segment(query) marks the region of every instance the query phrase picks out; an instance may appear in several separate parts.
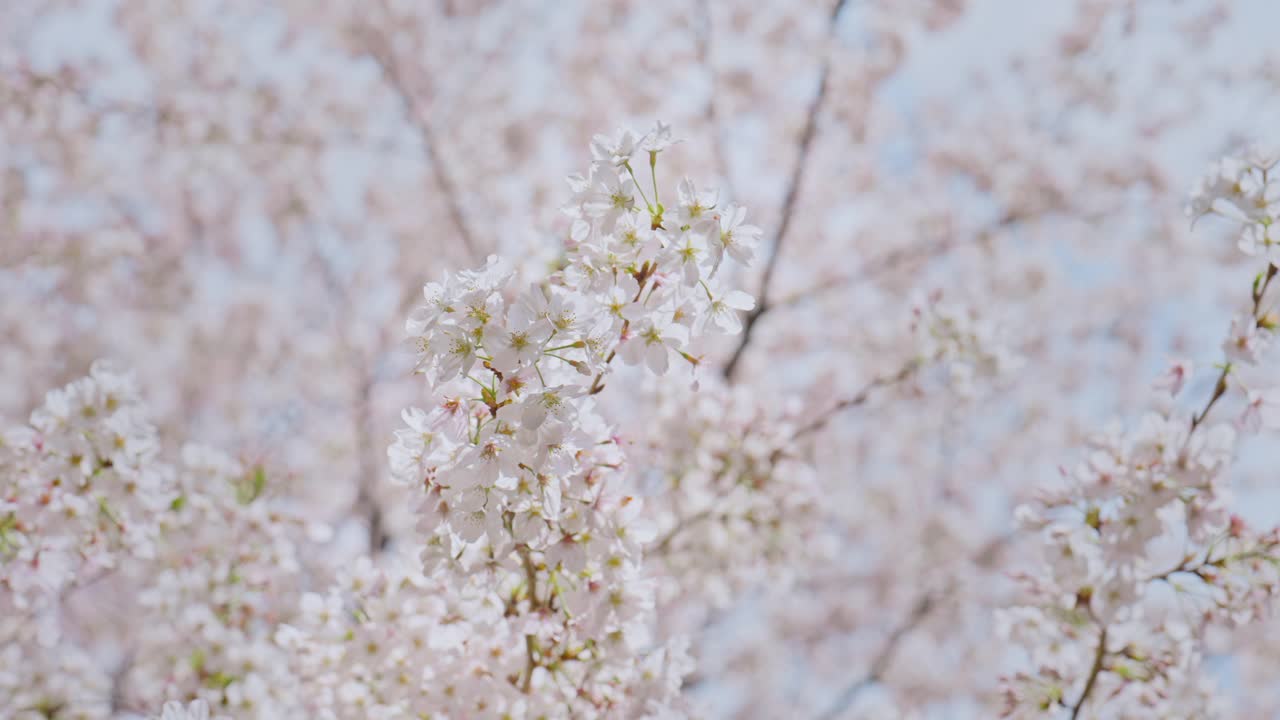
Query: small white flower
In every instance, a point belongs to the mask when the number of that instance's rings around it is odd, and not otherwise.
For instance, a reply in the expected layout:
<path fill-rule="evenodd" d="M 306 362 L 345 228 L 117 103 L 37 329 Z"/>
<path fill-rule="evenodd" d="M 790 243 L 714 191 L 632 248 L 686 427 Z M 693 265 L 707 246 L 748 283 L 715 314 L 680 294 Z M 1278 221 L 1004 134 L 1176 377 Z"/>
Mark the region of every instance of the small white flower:
<path fill-rule="evenodd" d="M 211 720 L 208 704 L 203 700 L 196 700 L 184 707 L 180 702 L 169 702 L 164 705 L 159 720 Z"/>
<path fill-rule="evenodd" d="M 495 366 L 502 372 L 513 372 L 538 360 L 547 341 L 553 335 L 554 329 L 549 322 L 537 316 L 533 308 L 526 304 L 520 304 L 513 307 L 507 315 L 505 326 L 494 327 L 487 335 L 486 348 L 492 355 Z"/>
<path fill-rule="evenodd" d="M 715 213 L 718 197 L 717 191 L 707 190 L 699 191 L 691 179 L 683 178 L 678 186 L 678 217 L 681 227 L 688 227 L 693 231 L 713 239 L 719 228 Z"/>
<path fill-rule="evenodd" d="M 723 294 L 711 301 L 706 323 L 731 336 L 737 334 L 742 331 L 742 323 L 741 312 L 753 310 L 756 304 L 754 299 L 750 294 L 740 291 L 734 290 Z"/>
<path fill-rule="evenodd" d="M 593 161 L 597 164 L 620 168 L 628 164 L 639 146 L 640 139 L 630 130 L 622 129 L 612 138 L 605 135 L 596 135 L 591 142 L 591 150 Z"/>
<path fill-rule="evenodd" d="M 679 351 L 688 340 L 688 330 L 682 325 L 674 323 L 660 324 L 651 319 L 641 323 L 638 328 L 633 329 L 633 335 L 623 342 L 620 349 L 621 356 L 628 365 L 635 365 L 642 362 L 654 373 L 660 375 L 665 374 L 669 366 L 669 353 Z"/>
<path fill-rule="evenodd" d="M 654 127 L 643 137 L 640 143 L 640 150 L 651 153 L 660 153 L 680 141 L 673 138 L 671 125 L 660 121 L 655 121 Z"/>
<path fill-rule="evenodd" d="M 595 220 L 599 232 L 610 234 L 621 217 L 634 211 L 636 206 L 636 185 L 629 175 L 605 172 L 597 178 L 593 190 L 583 205 L 583 209 L 587 216 Z"/>
<path fill-rule="evenodd" d="M 524 410 L 520 420 L 526 429 L 535 430 L 549 417 L 561 422 L 572 422 L 577 410 L 575 400 L 585 394 L 585 389 L 575 385 L 561 385 L 547 388 L 540 393 L 530 396 L 524 403 Z"/>
<path fill-rule="evenodd" d="M 1229 361 L 1250 365 L 1256 364 L 1269 346 L 1272 338 L 1271 331 L 1260 327 L 1252 314 L 1240 314 L 1232 319 L 1229 335 L 1223 344 L 1223 351 Z"/>
<path fill-rule="evenodd" d="M 445 349 L 439 363 L 440 374 L 442 379 L 450 379 L 458 375 L 465 375 L 470 373 L 478 357 L 477 349 L 472 334 L 463 328 L 449 327 L 444 332 Z"/>
<path fill-rule="evenodd" d="M 747 264 L 752 261 L 762 232 L 758 227 L 744 223 L 746 211 L 742 206 L 730 205 L 719 217 L 719 233 L 718 242 L 713 239 L 709 244 L 714 269 L 718 269 L 725 254 L 742 264 Z"/>
<path fill-rule="evenodd" d="M 1180 393 L 1186 382 L 1193 373 L 1193 366 L 1189 360 L 1179 359 L 1171 362 L 1165 373 L 1156 380 L 1153 384 L 1154 389 L 1166 391 L 1171 397 L 1175 397 Z"/>

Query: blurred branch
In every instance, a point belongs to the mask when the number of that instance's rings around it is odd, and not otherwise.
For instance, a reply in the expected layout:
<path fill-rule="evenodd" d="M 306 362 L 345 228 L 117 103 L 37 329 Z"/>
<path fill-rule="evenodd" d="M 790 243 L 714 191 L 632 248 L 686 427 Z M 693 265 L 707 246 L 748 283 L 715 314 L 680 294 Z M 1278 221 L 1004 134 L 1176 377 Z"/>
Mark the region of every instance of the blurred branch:
<path fill-rule="evenodd" d="M 926 593 L 917 601 L 908 617 L 893 630 L 882 648 L 873 659 L 868 673 L 847 685 L 828 708 L 818 716 L 817 720 L 832 720 L 851 705 L 861 691 L 874 684 L 882 681 L 901 644 L 904 637 L 920 625 L 938 606 L 938 600 L 947 593 L 935 591 Z M 981 547 L 972 559 L 978 567 L 989 568 L 996 564 L 1002 551 L 1013 538 L 1013 533 L 1006 533 L 993 539 Z"/>
<path fill-rule="evenodd" d="M 818 720 L 832 720 L 849 707 L 860 692 L 867 687 L 881 680 L 888 667 L 896 655 L 899 646 L 904 637 L 922 622 L 935 607 L 935 596 L 930 592 L 919 599 L 906 619 L 892 631 L 879 653 L 874 657 L 868 674 L 846 686 L 834 702 L 822 713 L 818 716 Z"/>
<path fill-rule="evenodd" d="M 355 413 L 353 426 L 355 448 L 357 496 L 353 508 L 356 514 L 365 518 L 368 531 L 368 552 L 372 557 L 388 546 L 389 538 L 385 530 L 384 512 L 376 498 L 375 490 L 380 474 L 378 451 L 371 438 L 373 423 L 372 395 L 377 382 L 376 372 L 365 355 L 352 343 L 346 329 L 350 326 L 349 322 L 335 320 L 334 335 L 341 340 L 354 374 L 354 395 L 353 402 Z M 317 250 L 313 257 L 330 296 L 335 299 L 335 316 L 344 316 L 352 306 L 349 290 L 325 255 Z"/>
<path fill-rule="evenodd" d="M 371 37 L 366 49 L 381 71 L 390 86 L 400 98 L 406 117 L 418 131 L 422 140 L 423 152 L 433 175 L 434 180 L 444 199 L 451 221 L 463 244 L 471 261 L 481 260 L 481 254 L 462 207 L 457 187 L 441 155 L 439 142 L 425 110 L 421 105 L 411 84 L 390 52 L 391 43 L 383 33 Z"/>
<path fill-rule="evenodd" d="M 1089 698 L 1096 684 L 1097 679 L 1103 669 L 1103 665 L 1106 657 L 1106 651 L 1108 628 L 1104 625 L 1099 632 L 1098 644 L 1092 665 L 1083 690 L 1078 700 L 1071 708 L 1070 720 L 1076 720 L 1079 716 L 1085 703 Z"/>
<path fill-rule="evenodd" d="M 178 137 L 167 137 L 157 133 L 157 144 L 175 144 L 181 147 L 238 147 L 289 148 L 318 152 L 331 146 L 377 154 L 400 155 L 413 148 L 388 138 L 368 138 L 349 132 L 343 132 L 328 136 L 310 135 L 285 128 L 274 132 L 262 132 L 259 128 L 251 127 L 249 137 L 233 137 L 216 125 L 204 137 L 182 136 L 187 131 L 180 115 L 157 102 L 144 102 L 98 97 L 85 88 L 76 87 L 56 77 L 28 71 L 19 76 L 36 89 L 47 88 L 83 103 L 85 111 L 102 116 L 120 116 L 136 123 L 144 123 L 156 129 L 168 127 L 175 129 Z"/>
<path fill-rule="evenodd" d="M 675 538 L 692 526 L 714 517 L 714 513 L 710 510 L 705 510 L 680 520 L 663 536 L 652 544 L 651 549 L 646 549 L 646 555 L 660 556 L 665 555 L 668 548 Z"/>
<path fill-rule="evenodd" d="M 708 77 L 709 87 L 704 114 L 705 120 L 710 130 L 715 157 L 722 180 L 721 184 L 730 198 L 734 196 L 731 174 L 720 125 L 717 104 L 718 89 L 717 74 L 711 54 L 711 48 L 713 24 L 709 0 L 698 0 L 697 5 L 699 20 L 696 36 L 698 58 Z"/>
<path fill-rule="evenodd" d="M 805 124 L 801 134 L 795 162 L 784 195 L 778 228 L 775 233 L 775 240 L 767 257 L 755 308 L 747 316 L 739 343 L 722 371 L 723 377 L 732 380 L 743 353 L 750 342 L 756 322 L 770 307 L 768 294 L 770 284 L 786 239 L 798 196 L 798 191 L 806 169 L 816 131 L 817 121 L 827 96 L 831 57 L 829 52 L 824 55 L 819 71 L 818 86 L 809 107 Z M 841 13 L 847 4 L 847 0 L 837 0 L 830 13 L 827 30 L 828 36 L 833 36 Z"/>
<path fill-rule="evenodd" d="M 375 484 L 379 477 L 379 464 L 376 458 L 377 451 L 370 437 L 373 422 L 372 413 L 372 393 L 375 382 L 372 374 L 362 362 L 359 367 L 362 378 L 357 388 L 356 409 L 356 448 L 359 473 L 356 506 L 357 512 L 365 517 L 368 527 L 368 546 L 370 556 L 376 555 L 387 547 L 389 540 L 385 527 L 384 513 L 374 494 Z"/>
<path fill-rule="evenodd" d="M 953 239 L 945 239 L 926 242 L 894 250 L 868 263 L 856 272 L 841 277 L 833 278 L 817 283 L 804 290 L 781 299 L 771 305 L 770 309 L 774 310 L 799 305 L 831 292 L 852 286 L 856 281 L 863 280 L 908 262 L 944 252 L 958 244 Z"/>
<path fill-rule="evenodd" d="M 859 280 L 865 280 L 913 261 L 925 259 L 968 244 L 978 243 L 989 239 L 994 231 L 1008 228 L 1027 218 L 1025 214 L 1009 211 L 994 222 L 991 226 L 963 241 L 952 237 L 928 241 L 906 247 L 896 249 L 870 261 L 853 273 L 844 276 L 828 279 L 765 306 L 760 304 L 755 311 L 748 315 L 743 332 L 743 342 L 739 345 L 737 354 L 744 350 L 748 340 L 746 336 L 751 324 L 769 311 L 793 307 L 851 286 Z"/>
<path fill-rule="evenodd" d="M 771 309 L 791 307 L 816 298 L 827 293 L 851 286 L 857 281 L 892 269 L 906 263 L 940 254 L 965 244 L 980 242 L 990 237 L 991 232 L 1007 228 L 1023 219 L 1023 215 L 1010 211 L 998 219 L 992 226 L 972 235 L 968 240 L 960 241 L 953 237 L 929 241 L 893 250 L 869 262 L 857 271 L 846 276 L 828 279 L 773 303 Z"/>
<path fill-rule="evenodd" d="M 125 691 L 126 680 L 134 665 L 136 648 L 130 647 L 125 653 L 119 664 L 110 674 L 110 709 L 112 713 L 121 713 L 127 710 Z"/>
<path fill-rule="evenodd" d="M 913 358 L 907 362 L 894 374 L 874 378 L 855 394 L 838 402 L 813 420 L 797 429 L 790 439 L 794 442 L 825 427 L 836 415 L 845 410 L 865 404 L 875 390 L 903 382 L 913 376 L 922 365 L 920 358 Z M 780 448 L 777 453 L 783 452 Z"/>

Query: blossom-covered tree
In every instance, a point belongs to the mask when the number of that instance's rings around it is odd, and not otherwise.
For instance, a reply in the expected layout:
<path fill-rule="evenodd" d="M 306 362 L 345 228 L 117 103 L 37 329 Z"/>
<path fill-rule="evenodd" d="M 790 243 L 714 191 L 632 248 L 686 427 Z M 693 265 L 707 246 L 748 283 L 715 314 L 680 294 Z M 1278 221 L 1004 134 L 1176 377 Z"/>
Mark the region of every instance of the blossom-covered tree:
<path fill-rule="evenodd" d="M 689 0 L 631 3 L 60 0 L 7 6 L 0 32 L 0 553 L 0 716 L 23 718 L 946 717 L 1273 717 L 1280 709 L 1272 611 L 1280 538 L 1266 471 L 1278 418 L 1269 344 L 1275 329 L 1275 155 L 1241 148 L 1271 132 L 1276 55 L 1262 30 L 1275 18 L 1265 2 L 1076 0 L 1047 6 L 1003 0 L 893 2 Z M 1193 188 L 1195 169 L 1230 150 Z"/>

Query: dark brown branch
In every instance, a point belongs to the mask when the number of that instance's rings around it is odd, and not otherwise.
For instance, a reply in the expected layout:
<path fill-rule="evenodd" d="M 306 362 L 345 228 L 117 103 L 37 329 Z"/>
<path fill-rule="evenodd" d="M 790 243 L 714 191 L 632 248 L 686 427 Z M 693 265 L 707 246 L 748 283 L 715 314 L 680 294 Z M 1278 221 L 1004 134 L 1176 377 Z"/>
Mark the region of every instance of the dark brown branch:
<path fill-rule="evenodd" d="M 1191 436 L 1206 419 L 1218 400 L 1225 395 L 1228 389 L 1228 378 L 1232 370 L 1232 363 L 1224 362 L 1210 398 L 1202 410 L 1193 416 L 1186 442 L 1189 442 Z M 1251 314 L 1257 327 L 1264 327 L 1265 316 L 1260 314 L 1262 310 L 1262 303 L 1272 281 L 1280 271 L 1275 264 L 1269 263 L 1266 271 L 1257 277 L 1251 292 L 1252 307 Z"/>
<path fill-rule="evenodd" d="M 1217 402 L 1226 392 L 1228 388 L 1227 380 L 1232 367 L 1229 363 L 1224 364 L 1214 387 L 1213 393 L 1204 408 L 1192 418 L 1189 432 L 1188 439 L 1207 418 L 1212 409 Z"/>
<path fill-rule="evenodd" d="M 830 54 L 826 54 L 819 69 L 818 87 L 810 104 L 804 127 L 801 134 L 795 162 L 784 194 L 778 227 L 774 235 L 775 239 L 767 257 L 758 295 L 756 308 L 747 315 L 739 343 L 722 371 L 724 378 L 732 380 L 743 353 L 751 340 L 755 324 L 769 309 L 769 287 L 785 242 L 798 197 L 798 193 L 807 165 L 816 131 L 817 121 L 827 96 L 831 61 Z M 828 24 L 828 35 L 834 35 L 839 16 L 847 4 L 847 0 L 837 0 L 830 14 Z"/>
<path fill-rule="evenodd" d="M 1079 699 L 1072 707 L 1071 720 L 1076 720 L 1096 684 L 1097 679 L 1102 670 L 1106 654 L 1107 629 L 1104 625 L 1100 632 L 1097 651 L 1085 686 Z"/>
<path fill-rule="evenodd" d="M 125 701 L 125 685 L 128 677 L 135 663 L 135 648 L 129 648 L 119 665 L 111 673 L 110 709 L 114 713 L 119 713 L 127 710 L 127 705 Z"/>
<path fill-rule="evenodd" d="M 356 409 L 356 451 L 358 467 L 358 491 L 356 506 L 358 512 L 366 518 L 369 554 L 374 557 L 388 546 L 390 538 L 386 530 L 384 512 L 375 495 L 375 488 L 380 475 L 380 468 L 375 447 L 370 436 L 372 429 L 372 394 L 375 380 L 361 362 L 360 367 L 362 378 L 357 388 Z"/>

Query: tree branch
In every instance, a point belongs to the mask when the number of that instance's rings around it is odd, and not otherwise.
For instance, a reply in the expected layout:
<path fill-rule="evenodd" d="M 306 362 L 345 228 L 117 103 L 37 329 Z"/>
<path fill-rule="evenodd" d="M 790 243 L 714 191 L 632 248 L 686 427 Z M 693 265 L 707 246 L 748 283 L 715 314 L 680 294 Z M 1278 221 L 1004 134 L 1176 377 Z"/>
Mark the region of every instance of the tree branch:
<path fill-rule="evenodd" d="M 797 429 L 791 438 L 793 442 L 807 435 L 822 429 L 839 413 L 847 409 L 859 406 L 867 402 L 874 391 L 879 388 L 893 385 L 904 381 L 911 377 L 922 365 L 920 359 L 912 359 L 906 363 L 893 375 L 876 377 L 870 381 L 854 395 L 839 401 L 818 417 Z"/>
<path fill-rule="evenodd" d="M 372 425 L 372 393 L 375 381 L 363 362 L 358 367 L 361 379 L 357 388 L 356 409 L 356 452 L 359 476 L 356 506 L 358 513 L 365 516 L 368 527 L 368 539 L 369 555 L 375 556 L 387 547 L 390 538 L 386 531 L 384 513 L 374 494 L 374 487 L 380 475 L 376 451 L 370 437 Z"/>
<path fill-rule="evenodd" d="M 733 197 L 734 193 L 727 156 L 720 127 L 717 104 L 717 74 L 711 56 L 711 40 L 713 25 L 709 0 L 698 0 L 697 6 L 699 25 L 696 35 L 697 51 L 699 61 L 707 73 L 709 81 L 708 97 L 704 111 L 704 118 L 711 132 L 715 157 L 721 176 L 721 187 L 726 190 L 729 197 Z"/>
<path fill-rule="evenodd" d="M 945 593 L 935 591 L 924 595 L 917 602 L 908 618 L 891 633 L 885 645 L 873 660 L 868 674 L 846 686 L 839 696 L 817 720 L 830 720 L 849 707 L 863 689 L 882 680 L 904 636 L 917 627 L 936 607 L 936 599 Z M 980 548 L 972 560 L 977 566 L 989 568 L 996 563 L 1002 550 L 1015 537 L 1012 532 L 993 539 Z"/>
<path fill-rule="evenodd" d="M 910 261 L 938 255 L 964 244 L 980 242 L 989 239 L 994 231 L 1005 229 L 1027 217 L 1012 210 L 1004 214 L 992 225 L 964 240 L 959 240 L 953 237 L 931 240 L 892 250 L 867 262 L 855 272 L 845 276 L 829 279 L 771 304 L 770 309 L 777 309 L 800 304 L 832 291 L 853 285 L 856 281 L 865 279 L 893 269 Z"/>
<path fill-rule="evenodd" d="M 832 720 L 851 705 L 856 696 L 865 688 L 881 680 L 895 656 L 899 646 L 904 637 L 922 622 L 935 607 L 934 594 L 926 594 L 916 604 L 906 619 L 891 632 L 885 644 L 873 660 L 868 674 L 846 686 L 833 703 L 822 713 L 818 716 L 818 720 Z"/>
<path fill-rule="evenodd" d="M 406 117 L 419 133 L 426 161 L 432 172 L 434 181 L 444 199 L 451 221 L 471 261 L 479 261 L 482 255 L 465 217 L 456 185 L 441 157 L 439 142 L 424 109 L 417 100 L 417 95 L 396 61 L 389 53 L 390 44 L 385 36 L 378 36 L 375 43 L 372 38 L 367 47 L 370 56 L 378 66 L 389 85 L 400 98 Z"/>
<path fill-rule="evenodd" d="M 1104 625 L 1100 632 L 1097 651 L 1088 677 L 1080 698 L 1072 707 L 1070 716 L 1071 720 L 1077 720 L 1084 705 L 1095 686 L 1097 678 L 1101 672 L 1106 653 L 1107 629 Z"/>
<path fill-rule="evenodd" d="M 664 554 L 675 538 L 690 527 L 713 517 L 714 513 L 710 510 L 705 510 L 682 519 L 663 536 L 653 544 L 651 550 L 646 550 L 646 555 L 660 556 Z"/>
<path fill-rule="evenodd" d="M 769 308 L 769 288 L 788 232 L 798 196 L 799 187 L 806 169 L 816 131 L 817 121 L 827 96 L 831 59 L 829 52 L 824 57 L 819 70 L 818 88 L 810 104 L 804 127 L 801 134 L 795 162 L 784 194 L 778 227 L 775 233 L 775 239 L 768 256 L 758 293 L 756 308 L 747 315 L 739 343 L 722 371 L 724 378 L 732 380 L 743 353 L 751 340 L 755 324 Z M 839 16 L 847 4 L 847 0 L 837 0 L 830 13 L 827 32 L 830 37 L 834 35 Z"/>
<path fill-rule="evenodd" d="M 1224 361 L 1213 391 L 1207 403 L 1200 412 L 1192 416 L 1189 432 L 1184 442 L 1184 446 L 1190 442 L 1191 436 L 1206 419 L 1219 399 L 1225 395 L 1229 388 L 1228 379 L 1233 367 L 1229 361 Z M 1272 281 L 1280 272 L 1280 268 L 1272 263 L 1268 263 L 1267 269 L 1255 279 L 1254 287 L 1251 292 L 1252 305 L 1251 314 L 1254 323 L 1259 327 L 1264 327 L 1264 316 L 1260 315 L 1262 308 L 1262 302 Z"/>

